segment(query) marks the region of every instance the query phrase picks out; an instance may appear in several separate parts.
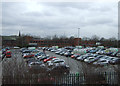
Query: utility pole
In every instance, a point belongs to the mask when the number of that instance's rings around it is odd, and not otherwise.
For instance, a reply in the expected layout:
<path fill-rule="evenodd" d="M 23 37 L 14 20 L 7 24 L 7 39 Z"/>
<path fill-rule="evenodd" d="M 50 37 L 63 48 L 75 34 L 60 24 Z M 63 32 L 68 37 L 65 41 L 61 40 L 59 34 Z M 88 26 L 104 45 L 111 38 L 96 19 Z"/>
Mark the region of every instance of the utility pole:
<path fill-rule="evenodd" d="M 79 37 L 79 32 L 80 28 L 78 28 L 78 47 L 79 45 L 79 40 L 80 42 Z"/>

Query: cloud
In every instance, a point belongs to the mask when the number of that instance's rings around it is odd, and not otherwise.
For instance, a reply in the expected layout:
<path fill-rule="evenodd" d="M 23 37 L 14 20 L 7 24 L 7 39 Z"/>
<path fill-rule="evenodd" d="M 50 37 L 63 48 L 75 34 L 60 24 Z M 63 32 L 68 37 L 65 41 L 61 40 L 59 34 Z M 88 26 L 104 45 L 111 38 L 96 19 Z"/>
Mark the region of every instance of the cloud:
<path fill-rule="evenodd" d="M 112 34 L 117 32 L 117 20 L 118 16 L 117 7 L 117 3 L 113 2 L 106 3 L 90 2 L 53 2 L 29 3 L 15 2 L 17 3 L 9 2 L 4 2 L 2 5 L 2 18 L 3 30 L 3 35 L 14 34 L 16 34 L 18 29 L 19 30 L 21 29 L 22 33 L 29 33 L 33 35 L 36 34 L 36 35 L 40 35 L 43 37 L 47 35 L 55 35 L 53 34 L 61 35 L 66 34 L 66 36 L 77 35 L 77 28 L 81 27 L 81 34 L 80 34 L 82 37 L 87 36 L 89 37 L 95 34 L 97 34 L 101 37 L 105 37 L 107 38 L 115 36 L 116 38 L 116 34 Z M 110 31 L 113 30 L 114 28 L 114 31 Z M 9 31 L 10 29 L 11 31 L 11 32 Z M 111 35 L 106 35 L 109 34 Z"/>

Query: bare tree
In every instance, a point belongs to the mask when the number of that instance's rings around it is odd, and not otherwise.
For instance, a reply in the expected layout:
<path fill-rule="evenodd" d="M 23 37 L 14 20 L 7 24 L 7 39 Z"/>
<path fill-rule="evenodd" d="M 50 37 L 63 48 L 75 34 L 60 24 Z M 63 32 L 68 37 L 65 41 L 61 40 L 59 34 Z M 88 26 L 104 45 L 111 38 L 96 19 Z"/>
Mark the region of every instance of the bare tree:
<path fill-rule="evenodd" d="M 100 38 L 96 35 L 93 35 L 91 38 L 91 40 L 96 41 L 94 42 L 99 41 Z"/>

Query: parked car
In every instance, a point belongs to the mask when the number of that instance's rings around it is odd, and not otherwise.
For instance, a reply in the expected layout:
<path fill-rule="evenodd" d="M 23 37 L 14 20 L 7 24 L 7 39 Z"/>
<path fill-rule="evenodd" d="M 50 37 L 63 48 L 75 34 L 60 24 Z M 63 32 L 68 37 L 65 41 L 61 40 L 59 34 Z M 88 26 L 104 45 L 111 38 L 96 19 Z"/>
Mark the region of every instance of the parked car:
<path fill-rule="evenodd" d="M 6 51 L 11 49 L 8 47 L 5 48 Z"/>
<path fill-rule="evenodd" d="M 120 53 L 119 51 L 116 55 L 116 57 L 120 57 Z"/>
<path fill-rule="evenodd" d="M 63 54 L 67 57 L 71 57 L 72 54 L 70 52 L 66 52 Z"/>
<path fill-rule="evenodd" d="M 83 60 L 90 56 L 87 55 L 82 55 L 82 56 L 75 58 L 80 61 L 85 61 Z"/>
<path fill-rule="evenodd" d="M 96 57 L 86 57 L 88 58 L 84 59 L 84 62 L 90 63 L 91 61 L 92 60 Z"/>
<path fill-rule="evenodd" d="M 48 48 L 48 51 L 51 51 L 52 49 L 53 48 Z"/>
<path fill-rule="evenodd" d="M 111 56 L 116 57 L 116 56 L 118 52 L 113 52 L 111 55 Z"/>
<path fill-rule="evenodd" d="M 35 56 L 36 57 L 42 55 L 46 55 L 42 52 L 38 52 L 40 53 L 36 53 Z"/>
<path fill-rule="evenodd" d="M 64 60 L 62 59 L 58 60 L 53 61 L 53 65 L 55 66 L 66 65 Z"/>
<path fill-rule="evenodd" d="M 53 66 L 53 62 L 50 60 L 51 61 L 47 61 L 46 63 L 48 67 L 52 67 Z"/>
<path fill-rule="evenodd" d="M 94 65 L 101 66 L 105 66 L 109 64 L 109 60 L 105 59 L 100 59 L 95 62 L 93 62 Z"/>
<path fill-rule="evenodd" d="M 33 51 L 27 50 L 23 50 L 22 53 L 31 53 Z"/>
<path fill-rule="evenodd" d="M 95 49 L 91 50 L 90 49 L 89 53 L 95 53 L 99 50 L 97 49 L 93 50 Z"/>
<path fill-rule="evenodd" d="M 32 62 L 34 62 L 39 61 L 34 58 L 27 58 L 23 60 L 28 64 Z"/>
<path fill-rule="evenodd" d="M 57 58 L 55 57 L 50 57 L 46 59 L 44 59 L 44 63 L 53 59 L 53 58 Z"/>
<path fill-rule="evenodd" d="M 45 67 L 45 63 L 44 65 L 41 61 L 37 61 L 35 62 L 31 62 L 28 64 L 29 72 L 32 73 L 40 73 L 41 72 L 42 73 L 47 71 L 47 68 Z"/>
<path fill-rule="evenodd" d="M 92 63 L 105 56 L 103 55 L 97 55 L 99 56 L 94 56 L 95 58 L 90 60 L 88 63 Z"/>
<path fill-rule="evenodd" d="M 34 57 L 34 54 L 29 53 L 25 53 L 23 56 L 24 60 L 26 58 Z"/>
<path fill-rule="evenodd" d="M 59 54 L 62 55 L 63 55 L 67 52 L 65 51 L 63 51 Z"/>
<path fill-rule="evenodd" d="M 75 54 L 71 56 L 71 58 L 75 58 L 75 59 L 81 55 L 79 54 Z"/>
<path fill-rule="evenodd" d="M 56 52 L 56 49 L 52 49 L 51 52 Z"/>
<path fill-rule="evenodd" d="M 40 61 L 46 59 L 50 57 L 48 56 L 44 56 L 39 58 Z"/>
<path fill-rule="evenodd" d="M 106 55 L 111 56 L 113 52 L 107 52 Z"/>
<path fill-rule="evenodd" d="M 118 58 L 114 58 L 110 60 L 109 63 L 112 64 L 120 64 L 120 59 Z"/>
<path fill-rule="evenodd" d="M 63 51 L 56 51 L 55 54 L 59 54 Z"/>
<path fill-rule="evenodd" d="M 59 60 L 61 59 L 58 58 L 53 58 L 52 61 Z"/>
<path fill-rule="evenodd" d="M 26 50 L 26 48 L 22 48 L 21 47 L 20 52 L 24 52 L 22 51 Z"/>
<path fill-rule="evenodd" d="M 6 58 L 11 58 L 11 51 L 9 50 L 7 50 L 5 56 L 6 54 Z"/>

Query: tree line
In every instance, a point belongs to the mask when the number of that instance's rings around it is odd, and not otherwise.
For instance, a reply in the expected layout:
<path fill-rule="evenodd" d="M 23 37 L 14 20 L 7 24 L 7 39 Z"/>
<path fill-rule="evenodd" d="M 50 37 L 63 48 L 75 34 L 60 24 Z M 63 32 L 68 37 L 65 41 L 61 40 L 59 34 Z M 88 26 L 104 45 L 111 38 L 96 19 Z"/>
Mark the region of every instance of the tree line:
<path fill-rule="evenodd" d="M 73 39 L 77 37 L 72 36 L 68 37 L 64 35 L 59 36 L 55 34 L 56 35 L 43 37 L 37 36 L 36 36 L 28 34 L 22 34 L 18 39 L 18 46 L 22 47 L 27 46 L 28 46 L 28 44 L 26 38 L 26 37 L 30 37 L 35 39 L 44 40 L 53 40 L 53 41 L 57 40 L 55 41 L 59 40 L 60 41 L 67 40 L 71 42 L 72 42 Z M 81 42 L 92 42 L 96 43 L 99 42 L 101 46 L 112 47 L 120 47 L 119 44 L 120 46 L 120 40 L 118 40 L 118 39 L 114 37 L 108 38 L 100 37 L 96 35 L 91 36 L 93 37 L 82 37 L 80 41 Z"/>

